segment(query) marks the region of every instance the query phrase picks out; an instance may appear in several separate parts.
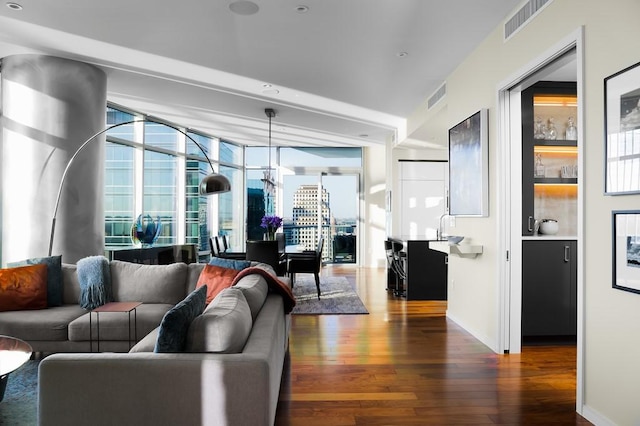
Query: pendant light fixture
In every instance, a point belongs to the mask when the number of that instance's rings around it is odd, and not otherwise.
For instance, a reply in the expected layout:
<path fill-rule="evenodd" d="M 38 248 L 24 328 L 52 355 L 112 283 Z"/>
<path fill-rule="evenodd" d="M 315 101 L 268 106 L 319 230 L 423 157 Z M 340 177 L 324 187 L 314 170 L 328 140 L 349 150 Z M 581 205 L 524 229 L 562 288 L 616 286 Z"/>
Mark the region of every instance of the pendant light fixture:
<path fill-rule="evenodd" d="M 273 213 L 274 207 L 273 202 L 273 198 L 275 198 L 275 179 L 272 173 L 271 153 L 272 149 L 272 139 L 271 135 L 272 127 L 272 118 L 276 116 L 276 111 L 271 108 L 265 108 L 265 113 L 268 118 L 269 127 L 268 128 L 268 167 L 263 178 L 265 195 L 267 197 L 265 209 L 268 212 Z"/>

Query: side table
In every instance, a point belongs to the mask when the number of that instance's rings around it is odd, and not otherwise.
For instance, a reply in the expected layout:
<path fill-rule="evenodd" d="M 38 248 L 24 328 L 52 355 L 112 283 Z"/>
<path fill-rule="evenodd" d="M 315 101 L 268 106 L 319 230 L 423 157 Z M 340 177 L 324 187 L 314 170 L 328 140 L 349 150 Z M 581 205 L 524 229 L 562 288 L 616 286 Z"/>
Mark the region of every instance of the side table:
<path fill-rule="evenodd" d="M 33 350 L 29 344 L 19 339 L 10 336 L 0 335 L 0 401 L 2 401 L 4 396 L 9 374 L 20 367 L 29 360 Z"/>
<path fill-rule="evenodd" d="M 93 312 L 96 314 L 97 328 L 97 352 L 100 352 L 100 337 L 99 314 L 102 313 L 128 313 L 128 334 L 129 346 L 131 349 L 131 313 L 133 310 L 134 316 L 134 338 L 137 342 L 137 308 L 143 303 L 139 302 L 111 302 L 100 306 L 90 311 L 89 315 L 90 323 L 90 352 L 93 352 L 92 316 Z"/>

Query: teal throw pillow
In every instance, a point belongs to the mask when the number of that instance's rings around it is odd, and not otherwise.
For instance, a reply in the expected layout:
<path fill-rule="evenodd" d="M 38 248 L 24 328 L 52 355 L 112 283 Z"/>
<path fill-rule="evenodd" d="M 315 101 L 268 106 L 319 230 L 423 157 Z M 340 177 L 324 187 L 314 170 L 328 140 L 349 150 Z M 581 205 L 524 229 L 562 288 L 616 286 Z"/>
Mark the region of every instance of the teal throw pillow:
<path fill-rule="evenodd" d="M 244 269 L 251 266 L 251 261 L 213 257 L 209 263 L 211 265 L 229 269 L 240 270 Z"/>
<path fill-rule="evenodd" d="M 191 322 L 203 312 L 206 305 L 206 296 L 207 286 L 202 286 L 191 293 L 183 300 L 165 314 L 161 322 L 154 350 L 157 353 L 169 353 L 184 352 L 188 330 Z"/>
<path fill-rule="evenodd" d="M 62 266 L 61 255 L 56 256 L 51 256 L 27 259 L 22 261 L 9 263 L 8 267 L 14 267 L 38 264 L 45 264 L 47 267 L 47 306 L 52 307 L 61 306 L 63 302 Z"/>

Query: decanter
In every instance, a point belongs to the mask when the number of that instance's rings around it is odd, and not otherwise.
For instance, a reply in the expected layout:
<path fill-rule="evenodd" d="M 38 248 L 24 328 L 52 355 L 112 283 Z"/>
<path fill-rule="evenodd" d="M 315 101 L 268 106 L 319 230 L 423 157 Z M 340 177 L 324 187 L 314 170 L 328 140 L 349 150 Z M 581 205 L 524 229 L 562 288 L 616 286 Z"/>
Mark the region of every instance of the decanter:
<path fill-rule="evenodd" d="M 565 139 L 568 140 L 577 140 L 577 129 L 574 123 L 574 121 L 573 117 L 569 117 L 565 134 Z"/>
<path fill-rule="evenodd" d="M 542 159 L 541 154 L 536 154 L 536 158 L 534 172 L 534 177 L 545 177 L 545 167 L 542 162 Z"/>
<path fill-rule="evenodd" d="M 545 132 L 545 138 L 548 140 L 555 140 L 557 136 L 557 133 L 556 128 L 554 122 L 554 118 L 552 117 L 548 119 L 548 125 Z"/>
<path fill-rule="evenodd" d="M 536 117 L 534 132 L 534 139 L 545 139 L 545 126 L 543 122 L 541 117 Z"/>

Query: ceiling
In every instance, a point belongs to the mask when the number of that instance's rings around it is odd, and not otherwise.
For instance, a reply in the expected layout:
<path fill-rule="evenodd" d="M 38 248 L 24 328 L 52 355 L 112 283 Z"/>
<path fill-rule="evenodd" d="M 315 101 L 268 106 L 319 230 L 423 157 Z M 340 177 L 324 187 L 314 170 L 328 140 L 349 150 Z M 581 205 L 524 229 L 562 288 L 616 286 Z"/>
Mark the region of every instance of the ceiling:
<path fill-rule="evenodd" d="M 108 77 L 108 101 L 245 145 L 267 145 L 268 121 L 263 109 L 274 108 L 278 115 L 273 119 L 272 138 L 274 145 L 303 146 L 364 146 L 382 144 L 389 140 L 405 140 L 406 118 L 439 87 L 461 61 L 520 4 L 522 0 L 247 0 L 189 0 L 173 1 L 163 0 L 111 1 L 63 0 L 51 1 L 17 0 L 22 10 L 0 7 L 0 58 L 13 54 L 30 53 L 49 54 L 94 64 L 103 69 Z"/>

